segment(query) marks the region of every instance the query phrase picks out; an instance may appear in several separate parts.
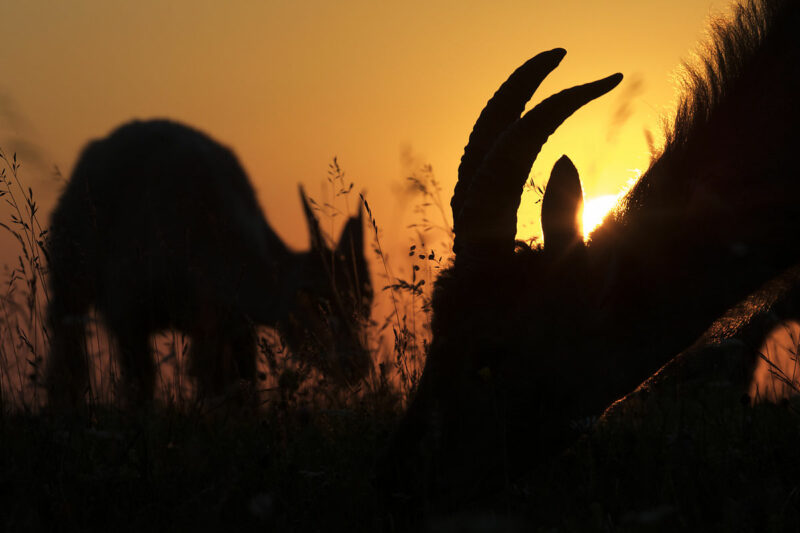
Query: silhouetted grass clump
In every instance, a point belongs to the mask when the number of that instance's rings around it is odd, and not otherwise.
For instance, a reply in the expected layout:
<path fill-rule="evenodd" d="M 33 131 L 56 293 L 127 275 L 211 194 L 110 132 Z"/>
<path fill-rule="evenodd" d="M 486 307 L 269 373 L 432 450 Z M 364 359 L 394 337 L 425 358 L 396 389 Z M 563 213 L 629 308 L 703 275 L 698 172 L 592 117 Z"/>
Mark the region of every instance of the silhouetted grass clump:
<path fill-rule="evenodd" d="M 40 222 L 37 206 L 32 189 L 25 187 L 19 172 L 21 165 L 14 153 L 10 158 L 0 148 L 0 197 L 10 212 L 8 222 L 0 221 L 0 228 L 8 233 L 18 245 L 17 263 L 5 267 L 6 282 L 0 298 L 0 413 L 18 409 L 31 412 L 41 403 L 39 383 L 47 349 L 47 332 L 44 322 L 46 299 L 46 273 L 47 263 L 44 251 L 44 240 L 47 234 L 46 225 Z"/>

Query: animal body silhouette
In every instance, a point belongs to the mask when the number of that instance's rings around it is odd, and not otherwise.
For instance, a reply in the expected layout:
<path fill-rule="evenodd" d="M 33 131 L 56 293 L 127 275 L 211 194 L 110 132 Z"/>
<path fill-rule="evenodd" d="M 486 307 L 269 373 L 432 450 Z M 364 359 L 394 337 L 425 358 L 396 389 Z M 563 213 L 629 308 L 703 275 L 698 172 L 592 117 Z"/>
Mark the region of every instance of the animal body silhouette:
<path fill-rule="evenodd" d="M 347 222 L 337 247 L 330 250 L 301 188 L 301 195 L 311 237 L 311 250 L 300 254 L 289 250 L 265 220 L 248 178 L 233 153 L 198 130 L 167 120 L 133 121 L 86 147 L 53 214 L 47 248 L 50 264 L 50 299 L 48 313 L 51 349 L 47 381 L 51 405 L 82 403 L 89 383 L 84 330 L 87 314 L 94 306 L 117 341 L 118 357 L 129 402 L 148 403 L 153 399 L 155 371 L 149 336 L 160 329 L 177 328 L 191 337 L 190 363 L 201 396 L 219 395 L 240 378 L 252 382 L 256 376 L 256 324 L 276 326 L 294 354 L 314 353 L 318 367 L 341 381 L 357 379 L 368 371 L 371 360 L 360 339 L 359 325 L 368 317 L 373 294 L 364 254 L 361 211 Z"/>
<path fill-rule="evenodd" d="M 515 71 L 490 100 L 478 118 L 463 155 L 451 204 L 454 217 L 454 264 L 438 278 L 433 297 L 433 340 L 417 392 L 380 466 L 379 478 L 389 493 L 437 498 L 443 504 L 456 504 L 479 493 L 509 484 L 519 472 L 568 445 L 584 424 L 637 385 L 700 336 L 713 321 L 763 283 L 800 260 L 800 174 L 797 163 L 800 80 L 800 2 L 765 0 L 742 3 L 728 23 L 716 23 L 702 63 L 687 73 L 687 88 L 661 151 L 614 211 L 584 244 L 577 216 L 583 199 L 578 172 L 566 156 L 555 164 L 542 201 L 543 246 L 531 247 L 515 241 L 516 216 L 524 183 L 542 145 L 564 120 L 583 105 L 613 89 L 623 77 L 616 75 L 552 95 L 523 115 L 525 105 L 546 75 L 555 69 L 567 52 L 559 48 L 537 55 Z"/>

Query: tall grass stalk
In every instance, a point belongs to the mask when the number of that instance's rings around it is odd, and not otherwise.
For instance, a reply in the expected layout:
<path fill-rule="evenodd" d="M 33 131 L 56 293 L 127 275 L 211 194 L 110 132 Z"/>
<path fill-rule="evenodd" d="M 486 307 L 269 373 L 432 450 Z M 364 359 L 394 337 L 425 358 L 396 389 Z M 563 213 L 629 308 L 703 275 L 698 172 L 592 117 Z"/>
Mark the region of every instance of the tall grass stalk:
<path fill-rule="evenodd" d="M 0 170 L 0 196 L 10 208 L 10 223 L 0 222 L 0 226 L 20 245 L 16 265 L 8 274 L 5 294 L 0 299 L 4 333 L 0 338 L 0 407 L 7 409 L 7 391 L 14 395 L 12 403 L 28 411 L 40 404 L 38 385 L 42 366 L 49 341 L 44 317 L 48 296 L 46 289 L 46 256 L 44 242 L 47 231 L 40 222 L 32 188 L 24 186 L 16 153 L 10 159 L 0 148 L 0 160 L 3 166 Z M 25 287 L 21 290 L 17 289 L 20 283 Z"/>

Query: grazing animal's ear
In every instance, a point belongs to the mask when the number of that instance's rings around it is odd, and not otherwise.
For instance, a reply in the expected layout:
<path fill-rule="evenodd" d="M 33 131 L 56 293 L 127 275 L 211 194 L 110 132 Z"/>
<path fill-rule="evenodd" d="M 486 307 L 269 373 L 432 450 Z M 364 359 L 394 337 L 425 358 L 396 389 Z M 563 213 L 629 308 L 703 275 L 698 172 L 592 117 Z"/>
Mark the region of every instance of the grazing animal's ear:
<path fill-rule="evenodd" d="M 336 249 L 337 255 L 343 257 L 348 264 L 352 264 L 356 271 L 356 275 L 360 278 L 366 275 L 367 269 L 364 252 L 363 221 L 363 207 L 360 203 L 358 213 L 355 217 L 350 217 L 343 229 Z M 366 280 L 359 279 L 360 283 Z"/>
<path fill-rule="evenodd" d="M 325 242 L 320 229 L 319 222 L 311 207 L 302 185 L 299 185 L 299 191 L 303 206 L 304 213 L 306 218 L 309 231 L 311 246 L 311 250 L 321 250 L 325 248 Z"/>
<path fill-rule="evenodd" d="M 367 307 L 358 312 L 368 315 L 373 296 L 368 265 L 364 251 L 363 218 L 364 209 L 363 203 L 359 202 L 359 209 L 357 215 L 349 218 L 343 229 L 336 248 L 336 256 L 342 258 L 346 267 L 344 273 L 350 280 L 354 291 L 353 295 L 358 297 L 358 301 L 362 302 Z"/>
<path fill-rule="evenodd" d="M 546 252 L 562 255 L 575 245 L 582 243 L 583 234 L 581 217 L 583 208 L 583 194 L 578 171 L 568 157 L 564 155 L 555 163 L 542 201 L 541 220 L 545 248 Z"/>
<path fill-rule="evenodd" d="M 351 252 L 357 255 L 363 255 L 363 207 L 359 206 L 359 210 L 357 215 L 349 218 L 342 231 L 337 247 L 337 252 L 344 253 L 349 259 Z"/>

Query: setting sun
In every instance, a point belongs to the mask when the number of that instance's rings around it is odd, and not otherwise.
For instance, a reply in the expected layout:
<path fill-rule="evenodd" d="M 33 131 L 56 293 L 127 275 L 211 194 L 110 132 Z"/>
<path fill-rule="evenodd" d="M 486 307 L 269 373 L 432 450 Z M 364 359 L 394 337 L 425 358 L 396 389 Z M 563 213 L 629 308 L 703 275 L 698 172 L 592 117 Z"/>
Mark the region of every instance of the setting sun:
<path fill-rule="evenodd" d="M 617 195 L 605 195 L 585 200 L 582 217 L 584 237 L 586 239 L 590 234 L 603 220 L 606 215 L 616 204 L 618 197 Z"/>

